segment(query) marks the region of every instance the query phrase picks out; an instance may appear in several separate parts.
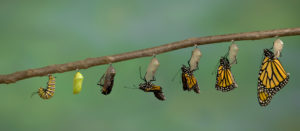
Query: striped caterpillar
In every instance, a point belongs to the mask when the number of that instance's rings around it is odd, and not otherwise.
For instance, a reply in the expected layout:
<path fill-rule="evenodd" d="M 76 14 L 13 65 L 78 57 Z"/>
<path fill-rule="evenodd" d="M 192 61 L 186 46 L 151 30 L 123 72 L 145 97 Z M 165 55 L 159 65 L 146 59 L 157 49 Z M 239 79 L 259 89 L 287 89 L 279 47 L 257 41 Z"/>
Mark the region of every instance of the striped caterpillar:
<path fill-rule="evenodd" d="M 33 93 L 32 95 L 37 94 L 43 99 L 51 99 L 49 98 L 53 97 L 55 90 L 55 77 L 51 76 L 53 75 L 48 75 L 49 79 L 47 83 L 47 88 L 42 88 L 42 87 L 38 89 L 38 91 Z"/>

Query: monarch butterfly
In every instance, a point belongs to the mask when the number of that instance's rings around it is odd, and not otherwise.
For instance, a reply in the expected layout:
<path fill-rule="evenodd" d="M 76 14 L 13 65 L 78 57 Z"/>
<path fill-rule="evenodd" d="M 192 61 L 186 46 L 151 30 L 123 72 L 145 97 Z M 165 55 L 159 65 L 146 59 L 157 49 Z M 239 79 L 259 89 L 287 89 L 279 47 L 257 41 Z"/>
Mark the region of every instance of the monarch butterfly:
<path fill-rule="evenodd" d="M 186 90 L 189 91 L 193 90 L 196 93 L 200 93 L 200 89 L 199 88 L 198 83 L 193 73 L 194 71 L 198 70 L 198 63 L 202 54 L 198 48 L 195 48 L 192 53 L 192 55 L 189 61 L 188 60 L 189 67 L 187 67 L 184 65 L 182 65 L 181 69 L 182 73 L 181 78 L 182 78 L 183 90 L 186 91 Z"/>
<path fill-rule="evenodd" d="M 184 91 L 188 90 L 189 91 L 194 90 L 195 93 L 200 93 L 200 89 L 199 89 L 197 81 L 194 75 L 193 76 L 193 71 L 190 70 L 190 67 L 186 67 L 184 64 L 181 68 L 182 72 L 182 77 L 183 89 Z"/>
<path fill-rule="evenodd" d="M 45 99 L 51 99 L 49 98 L 53 97 L 55 90 L 55 77 L 51 76 L 53 75 L 48 75 L 49 80 L 48 80 L 47 84 L 47 88 L 42 88 L 42 87 L 38 89 L 38 91 L 33 93 L 32 96 L 37 93 L 40 97 L 40 98 Z"/>
<path fill-rule="evenodd" d="M 114 78 L 116 73 L 115 69 L 111 66 L 113 65 L 110 65 L 105 74 L 104 73 L 100 79 L 99 83 L 97 85 L 103 86 L 102 87 L 101 91 L 102 93 L 102 94 L 106 95 L 110 94 L 110 93 L 112 90 L 114 82 Z"/>
<path fill-rule="evenodd" d="M 153 92 L 155 97 L 160 100 L 162 100 L 162 101 L 166 99 L 162 91 L 162 87 L 160 86 L 155 85 L 151 82 L 156 81 L 154 75 L 159 65 L 159 64 L 158 60 L 154 57 L 150 63 L 148 67 L 148 69 L 145 76 L 143 77 L 142 78 L 141 71 L 141 67 L 139 68 L 140 76 L 140 80 L 141 78 L 144 82 L 145 83 L 140 83 L 139 85 L 139 89 L 143 90 L 145 92 Z M 147 80 L 148 77 L 149 80 Z M 148 75 L 146 74 L 150 74 Z M 145 77 L 147 76 L 147 78 Z M 150 71 L 152 72 L 149 72 Z"/>
<path fill-rule="evenodd" d="M 235 88 L 237 88 L 237 85 L 234 79 L 234 77 L 232 73 L 231 72 L 231 66 L 229 62 L 229 61 L 226 56 L 225 57 L 221 57 L 220 62 L 220 64 L 217 71 L 217 75 L 215 88 L 223 92 L 227 92 L 233 90 Z"/>
<path fill-rule="evenodd" d="M 145 92 L 153 92 L 156 98 L 163 101 L 164 100 L 166 99 L 162 91 L 162 90 L 161 86 L 154 85 L 151 81 L 149 82 L 145 81 L 145 83 L 141 83 L 139 86 L 139 89 L 143 90 Z"/>
<path fill-rule="evenodd" d="M 289 73 L 286 73 L 279 60 L 277 57 L 275 57 L 274 53 L 268 49 L 264 49 L 264 58 L 261 65 L 258 77 L 258 100 L 260 105 L 263 106 L 267 106 L 270 102 L 272 96 L 273 96 L 288 83 L 289 77 Z M 263 90 L 264 94 L 268 96 L 267 98 L 269 97 L 269 99 L 264 99 L 265 98 L 261 93 Z"/>

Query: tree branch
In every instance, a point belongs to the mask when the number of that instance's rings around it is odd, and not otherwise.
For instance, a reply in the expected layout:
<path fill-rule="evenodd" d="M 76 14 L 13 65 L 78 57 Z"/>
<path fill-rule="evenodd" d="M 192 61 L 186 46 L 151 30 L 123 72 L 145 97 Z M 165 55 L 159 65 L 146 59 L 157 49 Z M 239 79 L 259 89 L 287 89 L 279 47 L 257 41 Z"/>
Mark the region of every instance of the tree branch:
<path fill-rule="evenodd" d="M 94 66 L 118 62 L 137 58 L 144 57 L 152 56 L 154 54 L 159 54 L 183 48 L 190 47 L 196 45 L 201 45 L 214 43 L 225 42 L 235 40 L 233 41 L 252 40 L 257 40 L 266 38 L 270 38 L 278 36 L 279 37 L 300 35 L 300 27 L 298 28 L 292 28 L 272 30 L 265 31 L 249 32 L 232 34 L 222 35 L 211 36 L 192 38 L 163 45 L 145 49 L 129 52 L 109 56 L 105 56 L 94 58 L 88 58 L 84 60 L 77 61 L 63 64 L 52 65 L 40 68 L 26 70 L 17 72 L 10 74 L 4 75 L 0 75 L 0 84 L 6 83 L 4 84 L 14 83 L 17 81 L 33 77 L 39 76 L 43 76 L 56 73 L 61 73 L 78 69 L 86 69 Z"/>

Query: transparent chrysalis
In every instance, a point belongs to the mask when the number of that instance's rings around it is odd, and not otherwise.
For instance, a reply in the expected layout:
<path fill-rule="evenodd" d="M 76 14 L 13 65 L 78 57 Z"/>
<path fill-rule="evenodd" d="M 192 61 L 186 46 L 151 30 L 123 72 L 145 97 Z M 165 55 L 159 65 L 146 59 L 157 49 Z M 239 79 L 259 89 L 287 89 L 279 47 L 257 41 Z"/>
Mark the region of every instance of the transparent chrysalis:
<path fill-rule="evenodd" d="M 195 48 L 192 53 L 192 55 L 189 61 L 190 67 L 190 71 L 194 71 L 194 70 L 198 69 L 198 64 L 200 59 L 202 55 L 202 54 L 199 48 Z"/>
<path fill-rule="evenodd" d="M 276 58 L 280 57 L 280 54 L 283 48 L 283 43 L 280 39 L 276 39 L 274 42 L 273 47 L 274 55 Z"/>
<path fill-rule="evenodd" d="M 155 73 L 157 70 L 160 64 L 157 58 L 155 57 L 153 57 L 150 63 L 149 63 L 145 77 L 146 81 L 149 81 L 154 80 Z"/>
<path fill-rule="evenodd" d="M 237 64 L 237 56 L 239 49 L 237 45 L 238 44 L 232 43 L 229 48 L 229 59 L 230 65 L 235 64 Z"/>

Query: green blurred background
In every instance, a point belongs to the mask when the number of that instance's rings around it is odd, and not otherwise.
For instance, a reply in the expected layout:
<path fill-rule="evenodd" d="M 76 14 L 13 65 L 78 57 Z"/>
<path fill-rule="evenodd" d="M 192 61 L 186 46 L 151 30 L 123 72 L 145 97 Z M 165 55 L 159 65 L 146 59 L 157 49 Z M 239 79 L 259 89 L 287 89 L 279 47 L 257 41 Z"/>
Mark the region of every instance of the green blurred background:
<path fill-rule="evenodd" d="M 72 95 L 72 81 L 75 71 L 67 72 L 60 74 L 54 74 L 57 78 L 56 91 L 55 96 L 49 100 L 43 100 L 36 96 L 30 98 L 31 93 L 35 91 L 41 86 L 46 86 L 47 77 L 36 77 L 20 81 L 14 84 L 0 85 L 0 131 L 15 130 L 41 130 L 45 131 L 60 130 L 106 130 L 143 130 L 147 131 L 162 130 L 285 130 L 299 130 L 300 112 L 299 94 L 300 90 L 296 81 L 300 78 L 299 61 L 300 36 L 282 37 L 285 44 L 283 55 L 280 59 L 287 72 L 291 73 L 290 80 L 286 87 L 275 96 L 268 107 L 260 107 L 256 98 L 258 70 L 262 59 L 262 49 L 271 47 L 275 38 L 253 41 L 244 41 L 236 42 L 240 49 L 238 56 L 238 64 L 233 66 L 232 70 L 239 87 L 231 92 L 225 93 L 217 91 L 214 87 L 216 76 L 212 74 L 220 57 L 225 54 L 230 42 L 199 46 L 203 54 L 199 64 L 199 70 L 195 73 L 201 89 L 201 94 L 196 94 L 192 92 L 183 92 L 179 76 L 172 83 L 171 79 L 176 73 L 182 64 L 186 64 L 193 48 L 188 48 L 165 53 L 157 56 L 161 64 L 156 75 L 157 79 L 155 84 L 163 86 L 167 101 L 159 101 L 150 93 L 124 88 L 124 86 L 137 85 L 143 81 L 139 79 L 138 67 L 142 66 L 144 72 L 151 58 L 143 58 L 126 61 L 113 64 L 117 71 L 114 88 L 110 95 L 104 96 L 100 94 L 100 88 L 96 85 L 101 75 L 105 72 L 107 65 L 94 67 L 79 71 L 85 76 L 82 93 L 76 95 Z M 158 0 L 148 1 L 144 0 L 78 1 L 2 1 L 0 3 L 0 39 L 1 43 L 0 54 L 0 74 L 8 74 L 17 71 L 80 60 L 91 57 L 97 57 L 146 48 L 193 37 L 252 31 L 295 27 L 299 27 L 300 15 L 300 0 L 253 0 L 249 1 L 233 0 L 216 0 L 212 1 L 196 0 L 178 0 L 168 1 Z"/>

